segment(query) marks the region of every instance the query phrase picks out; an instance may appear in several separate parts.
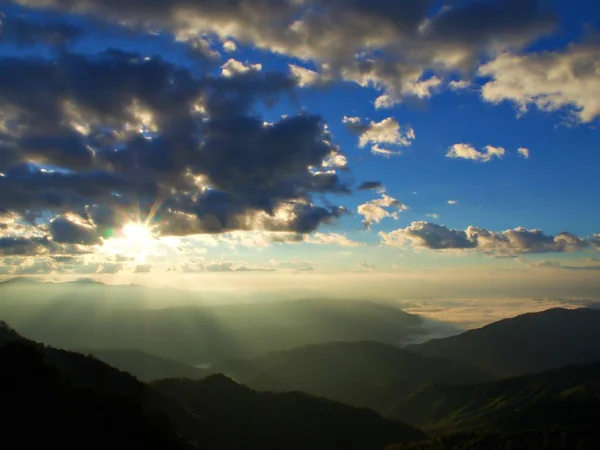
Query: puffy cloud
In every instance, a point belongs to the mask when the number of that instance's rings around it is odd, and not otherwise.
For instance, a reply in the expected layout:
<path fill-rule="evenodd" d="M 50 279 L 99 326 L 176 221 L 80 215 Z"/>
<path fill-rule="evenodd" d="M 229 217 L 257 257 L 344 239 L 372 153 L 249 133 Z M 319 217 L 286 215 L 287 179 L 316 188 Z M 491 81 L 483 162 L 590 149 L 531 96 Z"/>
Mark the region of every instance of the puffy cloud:
<path fill-rule="evenodd" d="M 445 226 L 427 222 L 413 222 L 409 227 L 387 233 L 383 232 L 379 233 L 384 245 L 394 247 L 402 247 L 409 245 L 416 247 L 437 250 L 460 249 L 474 249 L 478 251 L 496 256 L 515 256 L 521 254 L 534 254 L 560 252 L 575 252 L 590 248 L 590 241 L 566 232 L 560 233 L 555 236 L 546 235 L 541 230 L 535 229 L 531 230 L 521 227 L 501 232 L 490 231 L 478 227 L 470 226 L 464 231 L 452 229 Z"/>
<path fill-rule="evenodd" d="M 343 120 L 349 130 L 359 136 L 359 147 L 364 148 L 371 143 L 371 149 L 373 154 L 380 154 L 388 157 L 395 154 L 399 154 L 399 152 L 387 149 L 381 147 L 380 144 L 386 144 L 396 146 L 410 146 L 416 136 L 414 130 L 410 127 L 402 127 L 397 120 L 391 117 L 384 119 L 379 122 L 372 121 L 365 125 L 359 117 L 344 117 Z"/>
<path fill-rule="evenodd" d="M 441 82 L 440 77 L 459 71 L 471 71 L 482 54 L 523 47 L 555 28 L 555 16 L 535 0 L 516 0 L 468 1 L 435 9 L 430 1 L 346 0 L 235 0 L 227 2 L 216 0 L 156 0 L 142 5 L 110 0 L 18 0 L 22 5 L 60 8 L 74 12 L 92 14 L 132 26 L 175 30 L 178 35 L 194 36 L 215 33 L 222 39 L 234 38 L 238 41 L 303 60 L 312 60 L 329 76 L 344 79 L 385 90 L 389 105 L 405 97 L 427 97 Z"/>
<path fill-rule="evenodd" d="M 221 72 L 222 76 L 227 77 L 231 77 L 236 74 L 240 74 L 245 73 L 249 71 L 253 71 L 258 72 L 262 70 L 262 64 L 258 63 L 255 64 L 245 63 L 234 59 L 230 59 L 224 63 L 221 68 Z"/>
<path fill-rule="evenodd" d="M 0 147 L 0 214 L 27 214 L 31 223 L 36 220 L 38 235 L 31 239 L 19 235 L 2 241 L 3 253 L 58 252 L 60 244 L 92 246 L 138 215 L 144 217 L 153 212 L 159 233 L 174 236 L 244 230 L 296 233 L 309 233 L 347 212 L 342 207 L 314 204 L 313 195 L 351 192 L 337 170 L 348 164 L 320 117 L 303 113 L 268 124 L 255 114 L 255 105 L 262 101 L 270 105 L 283 93 L 291 92 L 297 84 L 288 75 L 234 70 L 227 77 L 199 76 L 157 58 L 143 58 L 136 54 L 111 51 L 92 57 L 63 53 L 52 61 L 41 59 L 4 59 L 0 61 L 0 101 L 7 106 L 0 117 Z M 44 228 L 38 225 L 48 215 L 57 217 Z M 44 95 L 30 96 L 43 85 Z M 39 168 L 42 163 L 53 169 Z"/>
<path fill-rule="evenodd" d="M 530 157 L 530 150 L 527 148 L 522 147 L 517 149 L 517 153 L 522 157 L 525 159 L 529 159 Z"/>
<path fill-rule="evenodd" d="M 358 206 L 357 211 L 359 215 L 363 216 L 363 222 L 366 228 L 370 228 L 373 223 L 377 223 L 386 218 L 398 219 L 398 213 L 406 211 L 408 208 L 405 204 L 394 198 L 382 193 L 381 198 L 372 200 Z M 393 208 L 393 212 L 389 210 Z"/>
<path fill-rule="evenodd" d="M 485 147 L 485 152 L 481 152 L 477 150 L 469 144 L 459 143 L 450 147 L 446 155 L 447 158 L 464 159 L 482 162 L 489 162 L 494 158 L 502 159 L 505 154 L 505 149 L 501 147 L 495 147 L 489 145 Z"/>
<path fill-rule="evenodd" d="M 320 74 L 310 69 L 305 68 L 294 64 L 290 64 L 289 67 L 291 75 L 295 78 L 299 87 L 311 86 L 317 84 L 323 80 Z"/>
<path fill-rule="evenodd" d="M 529 253 L 571 252 L 583 250 L 589 247 L 589 243 L 584 239 L 576 236 L 570 233 L 564 232 L 554 236 L 550 236 L 537 229 L 529 230 L 523 227 L 519 227 L 512 230 L 508 230 L 499 233 L 486 230 L 476 227 L 470 226 L 467 230 L 467 234 L 471 240 L 476 241 L 478 250 L 488 253 L 503 254 L 507 255 Z"/>
<path fill-rule="evenodd" d="M 80 217 L 73 215 L 69 215 L 65 216 L 59 216 L 51 220 L 49 224 L 50 232 L 53 240 L 58 243 L 90 245 L 99 244 L 100 242 L 100 238 L 95 227 L 89 223 L 85 223 Z"/>
<path fill-rule="evenodd" d="M 227 52 L 235 52 L 237 49 L 237 44 L 232 40 L 227 40 L 223 42 L 223 49 Z"/>
<path fill-rule="evenodd" d="M 471 82 L 466 80 L 460 80 L 458 81 L 454 80 L 449 83 L 448 82 L 448 87 L 453 91 L 457 91 L 467 89 L 471 87 Z"/>
<path fill-rule="evenodd" d="M 543 111 L 555 111 L 562 108 L 569 108 L 571 117 L 577 121 L 589 123 L 600 115 L 600 78 L 598 74 L 600 67 L 600 46 L 597 41 L 583 44 L 574 44 L 561 51 L 550 51 L 524 54 L 504 53 L 479 68 L 479 75 L 493 78 L 482 87 L 482 95 L 485 100 L 494 103 L 505 101 L 511 101 L 517 104 L 521 112 L 526 112 L 531 105 Z"/>
<path fill-rule="evenodd" d="M 476 247 L 476 243 L 470 240 L 465 231 L 450 229 L 444 226 L 427 222 L 422 221 L 418 222 L 414 222 L 408 227 L 404 229 L 399 229 L 388 233 L 384 232 L 379 233 L 383 245 L 393 247 L 403 247 L 409 244 L 419 248 L 424 248 L 437 250 L 458 249 L 468 249 Z"/>

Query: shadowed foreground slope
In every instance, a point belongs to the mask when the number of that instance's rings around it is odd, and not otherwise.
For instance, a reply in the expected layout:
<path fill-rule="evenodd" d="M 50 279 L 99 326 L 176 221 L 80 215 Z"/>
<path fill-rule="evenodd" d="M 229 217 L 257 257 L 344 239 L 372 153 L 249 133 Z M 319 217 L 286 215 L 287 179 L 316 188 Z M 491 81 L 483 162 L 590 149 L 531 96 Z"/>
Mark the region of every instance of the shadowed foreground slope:
<path fill-rule="evenodd" d="M 128 373 L 119 371 L 96 359 L 72 352 L 47 347 L 22 338 L 6 326 L 0 326 L 0 396 L 4 410 L 8 413 L 3 422 L 3 440 L 13 440 L 25 449 L 59 445 L 63 449 L 93 448 L 100 449 L 114 448 L 172 450 L 198 448 L 213 450 L 238 450 L 254 448 L 266 449 L 331 450 L 339 449 L 376 450 L 394 442 L 403 442 L 423 437 L 421 432 L 407 425 L 387 420 L 369 410 L 356 408 L 302 394 L 262 394 L 236 384 L 222 376 L 216 376 L 204 381 L 173 379 L 146 386 Z M 23 427 L 34 432 L 22 434 Z"/>

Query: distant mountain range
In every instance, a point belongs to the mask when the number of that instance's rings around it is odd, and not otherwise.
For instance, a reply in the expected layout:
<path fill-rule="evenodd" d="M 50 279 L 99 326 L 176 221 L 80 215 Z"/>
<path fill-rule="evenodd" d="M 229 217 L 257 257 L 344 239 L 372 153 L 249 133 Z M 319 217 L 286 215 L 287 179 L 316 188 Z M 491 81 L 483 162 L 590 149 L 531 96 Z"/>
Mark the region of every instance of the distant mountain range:
<path fill-rule="evenodd" d="M 444 358 L 429 358 L 391 345 L 375 342 L 358 342 L 352 343 L 336 342 L 307 346 L 288 351 L 271 353 L 249 360 L 230 361 L 210 367 L 210 371 L 224 373 L 238 381 L 257 389 L 273 391 L 302 391 L 351 404 L 371 407 L 384 412 L 395 400 L 401 398 L 427 383 L 434 382 L 453 384 L 475 383 L 490 380 L 491 376 L 483 370 Z"/>
<path fill-rule="evenodd" d="M 483 328 L 405 348 L 371 340 L 313 343 L 289 350 L 272 351 L 249 359 L 226 359 L 204 370 L 171 359 L 134 350 L 83 349 L 90 356 L 49 347 L 24 338 L 4 322 L 0 323 L 0 397 L 8 418 L 3 421 L 3 440 L 18 439 L 24 448 L 60 443 L 62 449 L 90 448 L 243 450 L 249 448 L 307 450 L 321 449 L 392 450 L 509 450 L 599 449 L 600 441 L 600 311 L 589 309 L 567 310 L 555 309 L 496 322 Z M 349 325 L 388 323 L 379 317 L 399 310 L 366 302 L 341 305 L 335 301 L 275 303 L 273 317 L 286 318 L 289 325 L 308 323 L 307 330 L 343 322 L 332 334 L 346 333 Z M 210 315 L 213 323 L 236 317 L 240 323 L 247 312 L 248 330 L 265 323 L 264 310 L 234 309 Z M 169 331 L 192 347 L 200 331 L 181 333 L 173 328 Z M 115 324 L 101 322 L 103 341 Z M 157 311 L 198 314 L 198 308 Z M 18 430 L 24 423 L 37 432 L 23 434 Z M 410 324 L 414 317 L 400 313 L 396 316 Z M 307 337 L 291 326 L 293 338 Z M 156 334 L 165 339 L 171 335 L 159 329 Z M 207 324 L 194 317 L 188 324 Z M 314 319 L 310 314 L 329 312 Z"/>
<path fill-rule="evenodd" d="M 133 375 L 142 381 L 153 381 L 168 378 L 180 378 L 199 379 L 207 377 L 210 373 L 205 370 L 181 363 L 177 361 L 160 357 L 136 350 L 114 350 L 96 349 L 92 350 L 82 349 L 75 349 L 74 351 L 94 357 L 110 365 Z"/>
<path fill-rule="evenodd" d="M 172 303 L 193 302 L 195 294 L 135 286 L 110 286 L 87 281 L 68 283 L 40 283 L 18 280 L 0 283 L 0 316 L 30 338 L 61 348 L 138 350 L 191 365 L 214 363 L 225 359 L 254 357 L 267 352 L 295 348 L 303 345 L 335 341 L 352 341 L 371 340 L 401 345 L 423 331 L 420 318 L 406 313 L 393 305 L 370 302 L 327 299 L 248 303 L 217 306 L 211 305 L 181 306 L 158 309 L 152 305 L 168 304 L 173 296 Z M 184 295 L 184 300 L 176 296 Z"/>
<path fill-rule="evenodd" d="M 503 377 L 531 372 L 538 372 L 558 368 L 565 365 L 592 361 L 600 358 L 600 310 L 587 308 L 571 309 L 556 308 L 542 312 L 525 314 L 514 318 L 501 320 L 478 329 L 470 330 L 458 335 L 442 339 L 433 339 L 422 344 L 407 346 L 409 350 L 430 357 L 444 357 L 486 370 L 498 377 Z"/>
<path fill-rule="evenodd" d="M 590 426 L 600 423 L 600 361 L 591 363 L 566 367 L 547 372 L 511 378 L 490 383 L 462 386 L 452 386 L 437 384 L 431 384 L 406 397 L 387 413 L 387 416 L 429 429 L 447 429 L 452 430 L 484 427 L 497 431 L 520 431 L 537 428 L 541 425 L 554 427 L 575 426 Z"/>

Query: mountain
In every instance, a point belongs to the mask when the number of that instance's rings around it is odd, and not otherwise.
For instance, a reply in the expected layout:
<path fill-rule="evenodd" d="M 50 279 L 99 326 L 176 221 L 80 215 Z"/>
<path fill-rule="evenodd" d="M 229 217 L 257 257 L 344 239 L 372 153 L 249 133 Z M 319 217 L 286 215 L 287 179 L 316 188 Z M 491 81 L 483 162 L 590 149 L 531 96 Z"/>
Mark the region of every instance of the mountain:
<path fill-rule="evenodd" d="M 570 364 L 589 362 L 600 358 L 600 310 L 596 309 L 581 308 L 572 310 L 557 308 L 542 312 L 526 314 L 517 317 L 496 322 L 478 329 L 470 330 L 459 335 L 441 339 L 434 339 L 419 345 L 411 345 L 406 348 L 425 356 L 434 357 L 442 356 L 487 370 L 499 377 L 549 370 Z"/>
<path fill-rule="evenodd" d="M 311 396 L 300 392 L 282 393 L 258 392 L 237 383 L 222 375 L 214 375 L 202 380 L 164 380 L 152 383 L 152 387 L 170 397 L 178 400 L 193 413 L 210 418 L 214 428 L 222 430 L 230 440 L 239 444 L 239 448 L 256 449 L 309 449 L 314 450 L 349 449 L 380 449 L 393 442 L 415 440 L 424 436 L 422 432 L 403 424 L 386 420 L 371 410 L 347 406 L 340 403 Z"/>
<path fill-rule="evenodd" d="M 569 427 L 591 427 L 600 422 L 600 361 L 588 364 L 571 366 L 539 374 L 521 376 L 484 384 L 464 386 L 446 386 L 438 384 L 432 384 L 405 398 L 389 411 L 388 416 L 430 429 L 461 430 L 476 427 L 484 427 L 495 431 L 514 432 L 530 429 Z"/>
<path fill-rule="evenodd" d="M 59 445 L 63 449 L 104 449 L 108 448 L 189 450 L 200 448 L 208 450 L 239 450 L 251 448 L 270 450 L 285 448 L 301 450 L 316 449 L 338 449 L 375 450 L 397 441 L 402 442 L 424 437 L 423 433 L 407 425 L 385 419 L 369 410 L 352 407 L 303 394 L 270 394 L 258 393 L 218 375 L 205 380 L 172 379 L 151 384 L 142 383 L 132 376 L 89 356 L 45 346 L 21 337 L 4 324 L 0 330 L 5 338 L 0 344 L 0 396 L 5 414 L 2 422 L 4 442 L 18 442 L 22 448 L 39 448 Z"/>
<path fill-rule="evenodd" d="M 250 358 L 266 352 L 290 349 L 304 345 L 335 341 L 375 340 L 401 346 L 413 336 L 424 331 L 419 317 L 405 313 L 394 305 L 355 300 L 341 300 L 322 298 L 288 301 L 267 301 L 251 303 L 219 305 L 200 305 L 196 294 L 170 289 L 157 289 L 139 286 L 110 286 L 94 282 L 46 283 L 19 280 L 0 283 L 0 316 L 30 338 L 59 348 L 132 349 L 197 366 L 233 358 Z"/>
<path fill-rule="evenodd" d="M 12 342 L 17 342 L 22 341 L 25 339 L 19 334 L 4 321 L 0 321 L 0 346 Z"/>
<path fill-rule="evenodd" d="M 597 427 L 583 430 L 576 428 L 566 428 L 534 430 L 530 430 L 513 433 L 502 433 L 476 430 L 472 431 L 453 433 L 434 437 L 428 440 L 411 443 L 389 445 L 385 450 L 527 450 L 597 450 L 600 446 L 600 431 Z"/>
<path fill-rule="evenodd" d="M 275 391 L 301 391 L 354 405 L 371 407 L 384 412 L 391 404 L 426 383 L 435 381 L 451 384 L 475 383 L 489 380 L 490 376 L 483 370 L 443 358 L 429 358 L 391 345 L 375 342 L 336 342 L 307 346 L 287 351 L 270 353 L 250 360 L 228 361 L 209 368 L 212 372 L 222 372 L 240 382 L 256 389 Z"/>
<path fill-rule="evenodd" d="M 49 348 L 22 339 L 6 341 L 0 346 L 0 396 L 5 413 L 2 422 L 2 438 L 4 442 L 18 442 L 21 448 L 39 448 L 57 445 L 64 449 L 90 448 L 95 449 L 118 448 L 162 450 L 166 448 L 180 450 L 193 448 L 166 421 L 163 412 L 170 401 L 158 393 L 152 393 L 132 376 L 118 371 L 98 361 L 75 354 Z"/>
<path fill-rule="evenodd" d="M 182 378 L 199 379 L 207 376 L 208 372 L 204 370 L 169 359 L 156 356 L 137 350 L 116 350 L 96 349 L 92 350 L 84 349 L 77 349 L 74 351 L 84 354 L 90 355 L 110 365 L 133 375 L 143 381 L 151 381 L 169 378 Z"/>

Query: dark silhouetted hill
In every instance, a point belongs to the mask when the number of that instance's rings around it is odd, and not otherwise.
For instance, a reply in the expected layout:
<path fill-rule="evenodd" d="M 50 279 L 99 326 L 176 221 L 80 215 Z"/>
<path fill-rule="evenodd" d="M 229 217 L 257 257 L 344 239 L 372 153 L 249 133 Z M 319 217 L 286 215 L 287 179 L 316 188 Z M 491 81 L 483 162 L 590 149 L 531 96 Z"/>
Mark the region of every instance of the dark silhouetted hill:
<path fill-rule="evenodd" d="M 42 448 L 57 446 L 63 449 L 78 449 L 82 448 L 99 449 L 115 448 L 142 449 L 189 449 L 194 448 L 178 435 L 165 413 L 169 408 L 163 408 L 163 396 L 156 394 L 149 395 L 146 387 L 129 375 L 115 370 L 98 361 L 79 355 L 43 347 L 24 340 L 14 340 L 0 345 L 0 396 L 3 410 L 2 429 L 2 442 L 15 444 L 20 448 Z"/>
<path fill-rule="evenodd" d="M 301 391 L 350 404 L 370 407 L 383 412 L 392 404 L 426 383 L 437 381 L 449 384 L 475 383 L 490 380 L 489 375 L 483 370 L 443 358 L 430 358 L 390 345 L 374 342 L 359 342 L 351 343 L 337 342 L 302 347 L 294 350 L 271 353 L 249 360 L 231 361 L 211 367 L 211 371 L 225 373 L 240 382 L 257 389 L 275 391 Z"/>
<path fill-rule="evenodd" d="M 413 440 L 424 436 L 420 431 L 403 424 L 386 420 L 371 410 L 347 406 L 339 403 L 298 392 L 282 393 L 258 392 L 237 383 L 222 375 L 214 375 L 202 380 L 164 380 L 153 383 L 153 387 L 164 394 L 179 401 L 191 411 L 200 416 L 209 417 L 215 429 L 221 429 L 233 443 L 233 448 L 260 449 L 309 449 L 313 450 L 356 449 L 380 449 L 393 442 Z"/>
<path fill-rule="evenodd" d="M 526 314 L 513 318 L 499 321 L 475 330 L 470 330 L 459 335 L 441 339 L 434 339 L 419 345 L 412 345 L 406 348 L 426 356 L 450 358 L 463 363 L 480 367 L 500 377 L 549 370 L 570 364 L 589 362 L 600 358 L 600 310 L 584 308 L 570 310 L 557 308 L 542 312 Z"/>
<path fill-rule="evenodd" d="M 77 352 L 90 355 L 110 365 L 133 375 L 143 381 L 153 381 L 168 378 L 182 378 L 199 379 L 207 376 L 208 372 L 202 369 L 198 368 L 169 359 L 160 357 L 136 350 L 107 350 L 103 349 L 99 350 L 76 349 Z"/>
<path fill-rule="evenodd" d="M 63 449 L 107 449 L 112 448 L 173 450 L 199 448 L 210 450 L 237 450 L 259 448 L 265 450 L 286 448 L 302 450 L 329 449 L 378 449 L 397 441 L 402 442 L 425 436 L 421 432 L 407 425 L 384 419 L 373 411 L 352 407 L 300 393 L 288 394 L 257 393 L 222 376 L 215 376 L 207 380 L 172 379 L 149 385 L 142 383 L 132 376 L 90 356 L 45 346 L 22 338 L 8 326 L 2 325 L 4 339 L 0 345 L 0 397 L 4 414 L 2 421 L 2 441 L 18 443 L 19 448 L 59 447 Z"/>
<path fill-rule="evenodd" d="M 596 428 L 583 430 L 576 428 L 559 428 L 550 430 L 530 430 L 514 433 L 501 433 L 477 430 L 473 431 L 454 433 L 433 438 L 429 440 L 412 443 L 390 445 L 385 450 L 597 450 L 600 446 L 600 429 Z"/>

